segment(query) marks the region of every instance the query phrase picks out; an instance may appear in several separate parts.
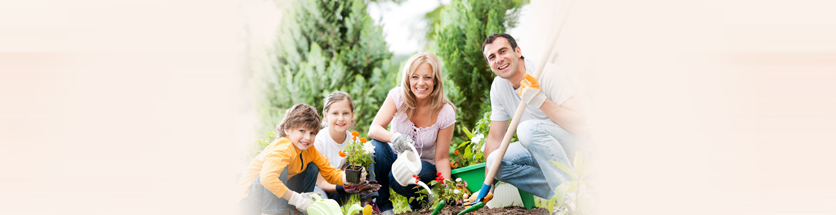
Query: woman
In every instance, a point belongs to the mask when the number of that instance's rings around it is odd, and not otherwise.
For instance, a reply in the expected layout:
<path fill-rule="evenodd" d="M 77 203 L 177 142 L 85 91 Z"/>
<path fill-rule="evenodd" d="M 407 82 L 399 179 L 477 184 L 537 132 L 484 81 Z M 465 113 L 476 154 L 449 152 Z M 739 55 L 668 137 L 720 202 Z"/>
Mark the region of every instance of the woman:
<path fill-rule="evenodd" d="M 371 125 L 368 135 L 375 147 L 375 173 L 379 182 L 383 188 L 390 187 L 398 194 L 408 197 L 416 197 L 414 185 L 403 187 L 396 182 L 391 172 L 391 166 L 398 156 L 393 148 L 393 143 L 397 143 L 395 147 L 403 148 L 403 143 L 414 144 L 422 163 L 422 170 L 418 175 L 421 181 L 427 183 L 435 179 L 437 172 L 447 179 L 451 178 L 448 152 L 454 129 L 455 119 L 455 109 L 448 99 L 444 96 L 440 63 L 437 57 L 430 53 L 419 53 L 409 58 L 404 68 L 401 85 L 391 90 Z M 393 206 L 389 198 L 389 190 L 383 189 L 379 193 L 376 203 L 382 212 L 390 214 Z M 414 209 L 420 208 L 419 201 L 414 201 L 409 205 Z M 384 129 L 392 122 L 391 132 Z"/>

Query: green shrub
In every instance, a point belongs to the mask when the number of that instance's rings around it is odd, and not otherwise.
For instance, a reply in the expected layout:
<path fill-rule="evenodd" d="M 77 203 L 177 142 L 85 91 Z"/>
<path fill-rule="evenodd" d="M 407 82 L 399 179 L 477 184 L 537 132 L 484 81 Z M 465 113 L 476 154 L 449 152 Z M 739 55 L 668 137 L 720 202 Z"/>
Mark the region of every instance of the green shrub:
<path fill-rule="evenodd" d="M 355 130 L 365 132 L 385 98 L 388 92 L 396 84 L 399 62 L 391 63 L 392 54 L 387 50 L 381 27 L 376 25 L 366 12 L 366 2 L 361 0 L 331 1 L 287 1 L 289 7 L 284 9 L 279 31 L 276 48 L 268 51 L 270 60 L 268 66 L 254 66 L 252 83 L 256 92 L 254 108 L 259 122 L 256 128 L 257 134 L 264 134 L 275 129 L 283 116 L 284 110 L 298 103 L 309 104 L 321 110 L 324 97 L 335 91 L 346 91 L 352 98 L 355 104 Z M 263 148 L 251 151 L 251 156 L 259 151 Z"/>
<path fill-rule="evenodd" d="M 474 125 L 481 115 L 478 114 L 490 110 L 489 91 L 494 75 L 482 56 L 481 44 L 488 35 L 495 33 L 501 33 L 516 25 L 520 7 L 529 2 L 525 0 L 495 1 L 491 0 L 453 0 L 450 5 L 445 6 L 441 13 L 440 24 L 434 27 L 433 41 L 437 46 L 436 54 L 442 59 L 447 78 L 455 84 L 446 86 L 455 86 L 450 89 L 448 95 L 453 103 L 458 107 L 457 124 L 464 125 Z M 463 137 L 462 128 L 457 126 L 458 130 L 457 141 L 461 141 Z"/>
<path fill-rule="evenodd" d="M 451 147 L 449 153 L 450 160 L 453 163 L 452 168 L 458 168 L 485 162 L 486 158 L 483 147 L 486 142 L 489 130 L 491 110 L 488 108 L 489 110 L 480 115 L 482 116 L 476 123 L 471 130 L 466 127 L 462 126 L 462 131 L 464 132 L 468 139 L 461 142 L 451 143 Z M 518 141 L 517 135 L 515 133 L 511 140 L 511 143 Z"/>
<path fill-rule="evenodd" d="M 275 136 L 274 132 L 268 132 L 266 136 L 267 137 L 261 138 L 263 139 L 258 139 L 251 144 L 249 149 L 248 151 L 248 155 L 246 158 L 247 160 L 251 159 L 260 153 L 264 148 L 275 140 Z"/>
<path fill-rule="evenodd" d="M 453 163 L 450 167 L 454 168 L 463 167 L 484 162 L 486 158 L 484 154 L 483 148 L 489 129 L 490 119 L 489 119 L 491 112 L 489 111 L 481 115 L 483 116 L 476 124 L 471 131 L 465 127 L 461 128 L 465 134 L 469 139 L 451 148 L 450 159 Z"/>

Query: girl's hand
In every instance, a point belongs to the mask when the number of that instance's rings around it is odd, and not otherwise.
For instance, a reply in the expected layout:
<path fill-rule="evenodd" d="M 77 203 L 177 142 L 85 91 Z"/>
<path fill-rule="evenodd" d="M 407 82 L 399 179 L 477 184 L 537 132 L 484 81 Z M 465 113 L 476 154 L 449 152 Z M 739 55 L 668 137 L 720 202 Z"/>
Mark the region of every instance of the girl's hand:
<path fill-rule="evenodd" d="M 381 186 L 377 181 L 373 180 L 369 181 L 364 181 L 356 185 L 353 185 L 345 186 L 344 189 L 346 193 L 358 193 L 365 194 L 374 192 L 379 190 Z"/>

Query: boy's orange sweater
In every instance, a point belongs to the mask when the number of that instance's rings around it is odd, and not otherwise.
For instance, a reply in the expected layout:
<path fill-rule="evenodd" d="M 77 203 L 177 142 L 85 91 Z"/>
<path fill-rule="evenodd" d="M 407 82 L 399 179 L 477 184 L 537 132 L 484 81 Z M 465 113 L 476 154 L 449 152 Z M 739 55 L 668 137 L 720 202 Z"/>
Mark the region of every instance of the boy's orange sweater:
<path fill-rule="evenodd" d="M 303 151 L 294 146 L 289 139 L 283 137 L 276 140 L 265 148 L 262 152 L 251 161 L 239 180 L 240 199 L 246 198 L 253 179 L 260 175 L 260 180 L 263 186 L 280 198 L 288 191 L 288 187 L 279 180 L 279 176 L 286 167 L 288 171 L 288 179 L 304 171 L 307 164 L 313 162 L 319 167 L 319 172 L 329 183 L 339 185 L 344 185 L 342 180 L 344 173 L 340 170 L 332 167 L 327 159 L 313 146 Z"/>

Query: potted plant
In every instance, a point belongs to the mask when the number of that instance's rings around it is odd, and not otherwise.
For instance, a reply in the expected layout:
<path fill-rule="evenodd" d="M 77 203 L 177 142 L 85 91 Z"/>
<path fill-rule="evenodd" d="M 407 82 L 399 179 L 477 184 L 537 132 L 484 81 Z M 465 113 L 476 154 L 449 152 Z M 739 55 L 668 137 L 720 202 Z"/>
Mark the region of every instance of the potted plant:
<path fill-rule="evenodd" d="M 369 179 L 371 173 L 367 172 L 366 178 L 362 179 L 360 177 L 362 170 L 374 163 L 373 159 L 374 153 L 374 146 L 364 138 L 359 138 L 359 133 L 355 131 L 351 133 L 352 135 L 352 140 L 348 142 L 343 151 L 339 152 L 340 156 L 345 157 L 348 165 L 345 170 L 346 178 L 347 182 L 356 183 Z"/>

